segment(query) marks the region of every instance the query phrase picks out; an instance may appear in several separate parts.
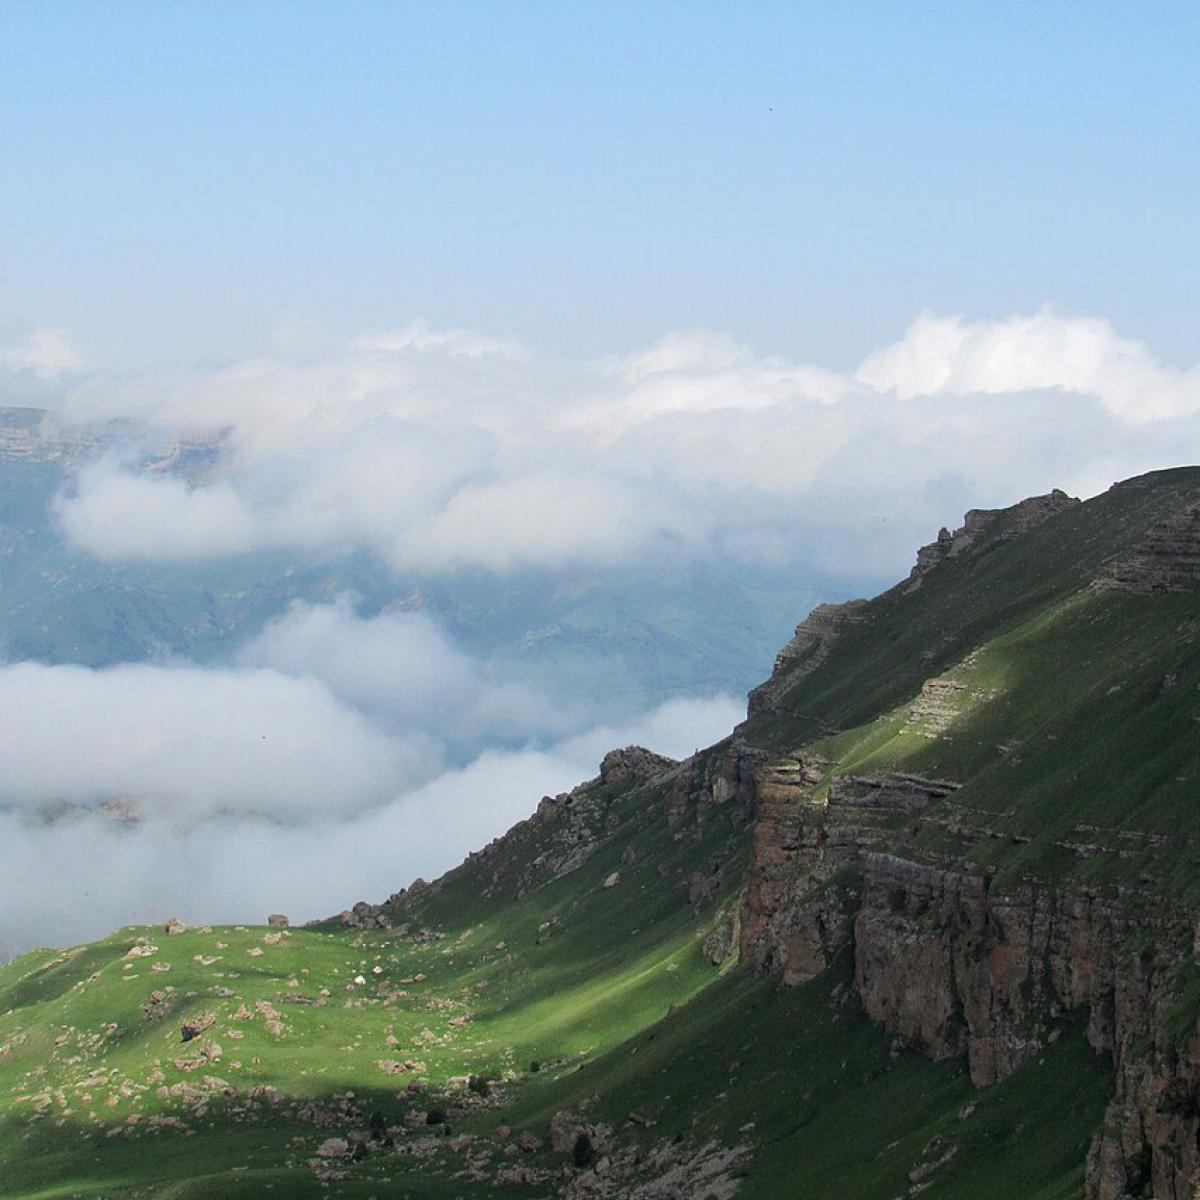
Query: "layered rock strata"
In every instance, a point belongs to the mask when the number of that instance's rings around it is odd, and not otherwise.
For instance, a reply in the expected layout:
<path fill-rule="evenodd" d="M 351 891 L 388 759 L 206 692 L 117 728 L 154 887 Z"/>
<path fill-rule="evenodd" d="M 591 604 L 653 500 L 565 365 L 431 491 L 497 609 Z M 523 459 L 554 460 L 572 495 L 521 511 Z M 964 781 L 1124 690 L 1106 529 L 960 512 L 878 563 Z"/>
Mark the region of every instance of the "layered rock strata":
<path fill-rule="evenodd" d="M 1179 996 L 1196 958 L 1195 933 L 1184 918 L 1152 913 L 1131 893 L 1113 895 L 1030 880 L 998 888 L 988 870 L 955 870 L 910 860 L 890 850 L 897 837 L 887 811 L 914 811 L 953 794 L 954 784 L 908 776 L 838 779 L 821 791 L 822 764 L 800 757 L 763 763 L 756 778 L 759 795 L 748 883 L 740 920 L 741 958 L 751 969 L 780 971 L 787 984 L 802 984 L 824 971 L 841 952 L 853 955 L 855 989 L 868 1017 L 936 1060 L 965 1056 L 973 1083 L 982 1088 L 1003 1079 L 1061 1035 L 1067 1019 L 1083 1019 L 1092 1049 L 1112 1057 L 1118 1085 L 1103 1128 L 1088 1154 L 1086 1200 L 1131 1200 L 1149 1187 L 1157 1200 L 1193 1200 L 1200 1177 L 1200 1033 L 1193 1022 L 1178 1028 Z"/>
<path fill-rule="evenodd" d="M 797 626 L 793 637 L 777 655 L 771 677 L 749 693 L 749 712 L 751 716 L 761 712 L 783 710 L 783 698 L 788 690 L 823 664 L 847 626 L 861 622 L 868 604 L 867 600 L 853 600 L 840 604 L 820 604 Z"/>
<path fill-rule="evenodd" d="M 913 591 L 920 587 L 924 576 L 944 561 L 972 551 L 977 552 L 994 544 L 1010 541 L 1052 517 L 1079 505 L 1081 501 L 1057 489 L 1045 495 L 1027 498 L 1015 505 L 1000 509 L 972 509 L 965 514 L 963 525 L 952 533 L 946 528 L 941 529 L 936 540 L 918 550 L 916 563 L 910 573 L 906 591 Z"/>
<path fill-rule="evenodd" d="M 1200 589 L 1200 504 L 1185 508 L 1177 514 L 1150 527 L 1129 556 L 1111 564 L 1095 583 L 1096 588 L 1146 594 L 1195 592 Z"/>

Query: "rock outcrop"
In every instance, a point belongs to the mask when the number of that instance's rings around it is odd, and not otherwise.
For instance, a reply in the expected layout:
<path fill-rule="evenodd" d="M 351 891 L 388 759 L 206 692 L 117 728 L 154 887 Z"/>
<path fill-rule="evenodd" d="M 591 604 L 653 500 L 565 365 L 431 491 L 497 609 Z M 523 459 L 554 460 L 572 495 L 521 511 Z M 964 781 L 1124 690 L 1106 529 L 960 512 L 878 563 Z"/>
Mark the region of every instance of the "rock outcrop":
<path fill-rule="evenodd" d="M 797 626 L 793 637 L 777 655 L 771 677 L 749 693 L 749 714 L 785 710 L 784 697 L 794 685 L 822 665 L 847 627 L 862 621 L 868 602 L 864 600 L 853 600 L 840 604 L 821 604 L 814 608 L 805 620 Z"/>
<path fill-rule="evenodd" d="M 915 812 L 952 794 L 955 784 L 913 776 L 846 777 L 820 788 L 821 763 L 798 756 L 763 763 L 756 778 L 758 801 L 747 887 L 740 919 L 741 961 L 752 969 L 781 972 L 785 983 L 801 984 L 821 974 L 840 953 L 852 954 L 856 992 L 866 1014 L 904 1042 L 937 1060 L 965 1056 L 973 1083 L 981 1087 L 999 1082 L 1058 1038 L 1068 1018 L 1085 1020 L 1089 1044 L 1115 1064 L 1117 1087 L 1105 1124 L 1088 1157 L 1086 1200 L 1129 1200 L 1149 1187 L 1157 1200 L 1193 1200 L 1200 1178 L 1200 1027 L 1180 1029 L 1171 1022 L 1188 969 L 1197 958 L 1196 935 L 1186 918 L 1153 911 L 1132 893 L 1111 895 L 1031 880 L 998 888 L 990 871 L 949 869 L 905 858 L 888 848 L 898 837 L 890 815 Z"/>
<path fill-rule="evenodd" d="M 351 909 L 343 911 L 340 915 L 341 924 L 348 928 L 365 929 L 388 928 L 391 924 L 391 920 L 383 906 L 371 904 L 365 901 L 359 901 Z"/>
<path fill-rule="evenodd" d="M 1130 555 L 1111 564 L 1095 583 L 1096 588 L 1146 594 L 1194 592 L 1200 589 L 1200 504 L 1184 508 L 1178 513 L 1151 526 L 1139 541 Z"/>
<path fill-rule="evenodd" d="M 612 750 L 605 755 L 600 766 L 600 780 L 603 785 L 612 788 L 626 788 L 645 783 L 678 765 L 677 761 L 658 754 L 639 746 L 629 746 L 622 749 Z"/>
<path fill-rule="evenodd" d="M 972 509 L 965 514 L 963 525 L 952 533 L 946 528 L 941 529 L 936 540 L 918 550 L 916 561 L 904 590 L 910 592 L 920 587 L 924 576 L 944 561 L 970 552 L 978 552 L 995 544 L 1010 541 L 1059 513 L 1078 506 L 1082 502 L 1057 489 L 1045 495 L 1027 498 L 1015 505 L 1000 509 Z"/>
<path fill-rule="evenodd" d="M 759 769 L 767 758 L 765 753 L 748 745 L 743 739 L 735 737 L 726 744 L 722 753 L 689 759 L 681 766 L 665 795 L 664 804 L 668 825 L 675 826 L 689 813 L 702 823 L 709 811 L 715 808 L 728 809 L 735 825 L 742 826 L 753 819 L 757 811 L 759 792 L 757 781 Z"/>
<path fill-rule="evenodd" d="M 1145 910 L 1135 899 L 1030 882 L 998 890 L 987 876 L 947 871 L 884 854 L 868 853 L 862 863 L 863 892 L 854 922 L 855 984 L 866 1013 L 889 1030 L 936 1059 L 965 1054 L 973 1083 L 982 1087 L 1001 1080 L 1058 1037 L 1064 1018 L 1077 1013 L 1086 1019 L 1088 1041 L 1096 1052 L 1111 1056 L 1118 1082 L 1105 1127 L 1088 1156 L 1088 1200 L 1123 1200 L 1147 1187 L 1158 1200 L 1193 1200 L 1200 1175 L 1200 1029 L 1172 1029 L 1171 1014 L 1180 999 L 1181 967 L 1190 966 L 1194 955 L 1190 922 Z"/>

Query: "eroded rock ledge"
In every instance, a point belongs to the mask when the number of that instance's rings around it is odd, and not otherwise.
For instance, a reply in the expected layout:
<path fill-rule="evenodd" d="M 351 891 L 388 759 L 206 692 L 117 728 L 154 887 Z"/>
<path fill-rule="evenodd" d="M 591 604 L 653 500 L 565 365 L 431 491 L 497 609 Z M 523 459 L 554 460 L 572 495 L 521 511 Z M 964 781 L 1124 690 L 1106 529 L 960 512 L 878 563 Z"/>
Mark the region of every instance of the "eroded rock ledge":
<path fill-rule="evenodd" d="M 1102 590 L 1115 590 L 1146 594 L 1195 592 L 1200 589 L 1200 505 L 1193 505 L 1149 528 L 1128 557 L 1112 563 L 1093 585 Z"/>
<path fill-rule="evenodd" d="M 963 525 L 952 533 L 946 528 L 941 529 L 936 540 L 918 550 L 916 561 L 904 590 L 910 592 L 920 587 L 924 576 L 944 561 L 969 552 L 977 552 L 994 544 L 1010 541 L 1059 513 L 1081 505 L 1081 500 L 1068 495 L 1060 489 L 1055 489 L 1046 495 L 1031 497 L 1009 507 L 998 509 L 972 509 L 965 514 Z"/>
<path fill-rule="evenodd" d="M 846 626 L 863 621 L 868 601 L 859 599 L 839 604 L 822 604 L 813 609 L 807 618 L 797 626 L 793 637 L 777 655 L 771 677 L 749 692 L 749 715 L 780 709 L 783 695 L 800 680 L 814 671 L 825 662 Z"/>
<path fill-rule="evenodd" d="M 918 806 L 952 795 L 952 784 L 910 777 L 841 780 L 819 789 L 824 763 L 800 756 L 761 763 L 756 778 L 758 813 L 740 929 L 742 962 L 754 970 L 779 970 L 789 985 L 812 980 L 844 952 L 853 956 L 855 988 L 866 1014 L 890 1032 L 935 1059 L 965 1056 L 974 1084 L 985 1087 L 1006 1077 L 1060 1035 L 1068 1015 L 1084 1017 L 1091 1047 L 1112 1058 L 1118 1083 L 1103 1129 L 1087 1155 L 1087 1200 L 1129 1200 L 1149 1187 L 1157 1200 L 1193 1200 L 1200 1177 L 1200 1030 L 1174 1020 L 1185 971 L 1195 961 L 1193 922 L 1181 916 L 1157 914 L 1128 890 L 1111 895 L 1030 879 L 1000 887 L 987 869 L 950 869 L 893 853 L 884 814 L 849 798 L 891 792 Z"/>

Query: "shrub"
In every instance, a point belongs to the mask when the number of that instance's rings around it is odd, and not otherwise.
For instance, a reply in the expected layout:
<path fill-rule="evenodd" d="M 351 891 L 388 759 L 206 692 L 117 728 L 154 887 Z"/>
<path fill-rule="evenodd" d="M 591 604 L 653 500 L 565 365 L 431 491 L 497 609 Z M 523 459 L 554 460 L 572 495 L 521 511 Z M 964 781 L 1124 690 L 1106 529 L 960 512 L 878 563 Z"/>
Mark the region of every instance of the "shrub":
<path fill-rule="evenodd" d="M 468 1085 L 469 1090 L 481 1097 L 489 1096 L 491 1089 L 486 1077 L 480 1075 L 472 1075 L 469 1080 Z"/>
<path fill-rule="evenodd" d="M 577 1168 L 583 1169 L 592 1166 L 596 1159 L 596 1153 L 590 1137 L 586 1132 L 581 1131 L 575 1141 L 572 1153 L 573 1162 Z"/>
<path fill-rule="evenodd" d="M 447 1115 L 443 1108 L 436 1107 L 431 1109 L 427 1112 L 425 1120 L 427 1125 L 440 1125 L 446 1123 Z"/>

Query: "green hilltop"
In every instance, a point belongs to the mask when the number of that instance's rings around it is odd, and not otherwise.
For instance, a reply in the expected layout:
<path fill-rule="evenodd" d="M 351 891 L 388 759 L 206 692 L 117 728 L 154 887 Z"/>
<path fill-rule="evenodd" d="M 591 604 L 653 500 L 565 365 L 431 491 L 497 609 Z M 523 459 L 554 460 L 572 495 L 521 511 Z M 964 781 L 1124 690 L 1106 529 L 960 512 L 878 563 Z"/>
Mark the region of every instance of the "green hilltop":
<path fill-rule="evenodd" d="M 1081 505 L 1057 494 L 969 519 L 923 552 L 912 577 L 871 601 L 818 611 L 800 629 L 731 738 L 677 764 L 632 747 L 606 757 L 598 778 L 540 804 L 535 814 L 445 876 L 309 927 L 126 928 L 93 945 L 32 952 L 0 969 L 0 1195 L 7 1197 L 623 1197 L 1053 1200 L 1191 1196 L 1200 1114 L 1200 979 L 1190 938 L 1198 903 L 1196 782 L 1200 759 L 1199 469 L 1144 475 Z"/>

